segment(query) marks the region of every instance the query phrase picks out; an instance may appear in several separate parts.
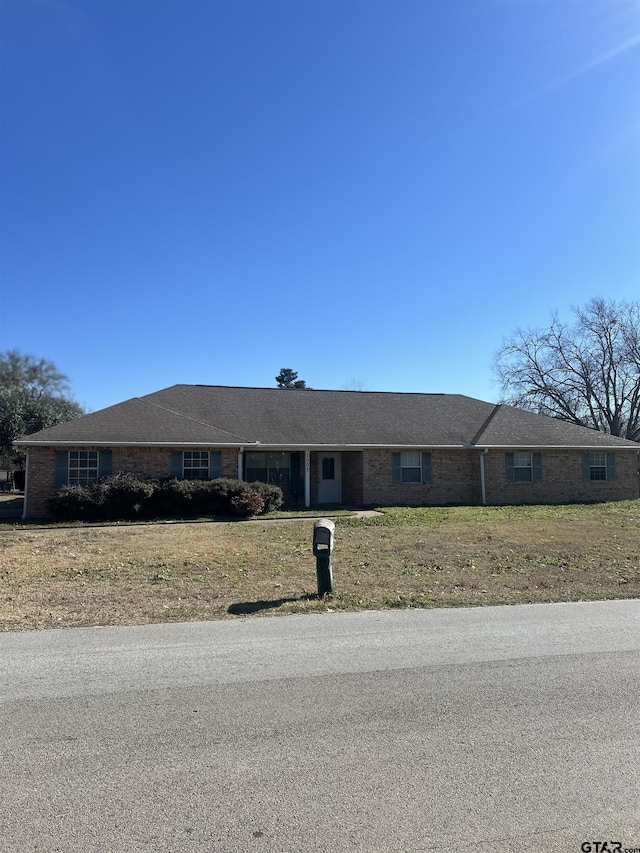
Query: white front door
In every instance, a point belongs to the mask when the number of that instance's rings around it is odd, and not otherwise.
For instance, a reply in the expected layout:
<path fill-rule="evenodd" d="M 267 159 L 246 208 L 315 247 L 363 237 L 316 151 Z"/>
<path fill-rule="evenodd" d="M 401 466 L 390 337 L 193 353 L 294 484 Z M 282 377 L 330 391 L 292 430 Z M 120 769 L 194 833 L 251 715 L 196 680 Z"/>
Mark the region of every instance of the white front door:
<path fill-rule="evenodd" d="M 318 453 L 318 504 L 337 503 L 341 503 L 341 457 L 340 453 Z"/>

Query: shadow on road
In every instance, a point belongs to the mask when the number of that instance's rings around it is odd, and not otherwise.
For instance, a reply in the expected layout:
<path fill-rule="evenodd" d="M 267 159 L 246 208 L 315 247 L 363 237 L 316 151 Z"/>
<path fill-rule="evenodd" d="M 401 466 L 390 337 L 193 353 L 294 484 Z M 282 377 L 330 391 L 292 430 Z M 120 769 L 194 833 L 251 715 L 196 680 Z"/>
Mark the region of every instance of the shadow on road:
<path fill-rule="evenodd" d="M 287 603 L 295 602 L 316 600 L 318 596 L 310 594 L 306 594 L 298 597 L 290 597 L 271 600 L 260 600 L 234 603 L 228 607 L 227 612 L 232 615 L 246 615 L 255 613 L 264 610 L 275 609 Z"/>

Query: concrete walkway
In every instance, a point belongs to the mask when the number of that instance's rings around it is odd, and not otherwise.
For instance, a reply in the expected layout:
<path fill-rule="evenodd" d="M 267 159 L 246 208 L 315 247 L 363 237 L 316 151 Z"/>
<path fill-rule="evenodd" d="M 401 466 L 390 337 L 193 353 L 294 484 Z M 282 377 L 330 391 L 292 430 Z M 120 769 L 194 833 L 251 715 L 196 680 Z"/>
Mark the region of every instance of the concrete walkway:
<path fill-rule="evenodd" d="M 282 522 L 291 522 L 305 520 L 310 522 L 314 520 L 314 516 L 297 516 L 281 518 L 266 518 L 258 516 L 249 518 L 233 520 L 227 523 L 255 523 Z M 383 513 L 373 510 L 354 510 L 351 514 L 338 516 L 334 515 L 330 512 L 323 512 L 319 509 L 315 518 L 327 518 L 331 519 L 340 518 L 357 518 L 359 519 L 370 518 L 383 515 Z"/>

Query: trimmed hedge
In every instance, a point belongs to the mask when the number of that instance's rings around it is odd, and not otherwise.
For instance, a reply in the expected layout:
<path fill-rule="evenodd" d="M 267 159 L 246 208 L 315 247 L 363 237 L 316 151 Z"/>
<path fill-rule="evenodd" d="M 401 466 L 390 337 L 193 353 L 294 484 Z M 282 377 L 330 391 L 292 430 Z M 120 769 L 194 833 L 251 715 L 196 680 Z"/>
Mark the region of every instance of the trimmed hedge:
<path fill-rule="evenodd" d="M 67 485 L 60 488 L 54 496 L 49 500 L 48 505 L 50 512 L 57 518 L 64 520 L 75 520 L 90 521 L 99 519 L 100 513 L 96 498 L 93 490 L 87 487 L 75 485 Z"/>
<path fill-rule="evenodd" d="M 273 484 L 250 483 L 224 478 L 209 480 L 182 480 L 174 478 L 166 480 L 145 480 L 126 473 L 119 473 L 85 486 L 63 486 L 48 502 L 50 512 L 59 520 L 131 520 L 143 518 L 173 518 L 222 516 L 247 517 L 273 511 L 283 504 L 282 490 Z"/>
<path fill-rule="evenodd" d="M 134 475 L 126 473 L 119 473 L 98 481 L 92 489 L 102 518 L 112 520 L 126 518 L 138 518 L 146 514 L 148 500 L 153 495 L 155 488 L 152 482 L 139 479 Z"/>

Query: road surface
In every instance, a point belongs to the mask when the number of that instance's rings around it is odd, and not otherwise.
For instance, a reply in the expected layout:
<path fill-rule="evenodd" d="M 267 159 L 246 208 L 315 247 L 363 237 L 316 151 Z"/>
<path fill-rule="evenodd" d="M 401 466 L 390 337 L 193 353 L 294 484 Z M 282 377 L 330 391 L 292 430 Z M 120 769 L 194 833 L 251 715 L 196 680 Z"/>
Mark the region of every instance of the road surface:
<path fill-rule="evenodd" d="M 622 601 L 490 608 L 249 618 L 221 622 L 0 634 L 0 851 L 84 851 L 251 851 L 368 851 L 581 851 L 585 843 L 619 842 L 621 850 L 640 848 L 640 601 Z"/>

